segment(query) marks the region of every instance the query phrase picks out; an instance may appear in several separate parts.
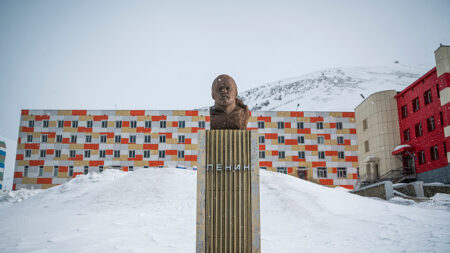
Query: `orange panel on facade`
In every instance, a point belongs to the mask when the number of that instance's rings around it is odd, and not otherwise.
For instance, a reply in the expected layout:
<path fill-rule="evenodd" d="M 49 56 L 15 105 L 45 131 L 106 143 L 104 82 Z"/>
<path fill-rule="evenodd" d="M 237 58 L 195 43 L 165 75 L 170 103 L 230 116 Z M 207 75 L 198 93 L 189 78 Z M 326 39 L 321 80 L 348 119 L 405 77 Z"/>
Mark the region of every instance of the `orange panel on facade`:
<path fill-rule="evenodd" d="M 197 156 L 195 155 L 186 155 L 184 159 L 186 160 L 184 161 L 197 161 Z"/>
<path fill-rule="evenodd" d="M 279 151 L 276 150 L 272 151 L 272 156 L 278 156 L 278 152 Z"/>
<path fill-rule="evenodd" d="M 337 173 L 337 168 L 332 168 L 332 173 L 335 173 L 333 174 Z"/>
<path fill-rule="evenodd" d="M 99 148 L 99 144 L 84 144 L 84 149 L 93 149 L 98 150 Z"/>
<path fill-rule="evenodd" d="M 163 132 L 165 133 L 158 133 L 161 135 L 165 135 L 167 139 L 168 138 L 172 138 L 172 133 L 168 132 Z"/>
<path fill-rule="evenodd" d="M 185 140 L 185 144 L 191 144 L 192 143 L 192 139 L 190 138 L 186 138 Z"/>
<path fill-rule="evenodd" d="M 342 112 L 342 117 L 353 118 L 355 117 L 355 113 L 353 112 Z"/>
<path fill-rule="evenodd" d="M 47 134 L 48 136 L 48 138 L 55 138 L 56 137 L 56 133 L 54 132 L 43 132 L 40 134 Z"/>
<path fill-rule="evenodd" d="M 326 140 L 330 140 L 331 138 L 331 134 L 316 134 L 319 136 L 324 136 L 325 141 Z"/>
<path fill-rule="evenodd" d="M 197 133 L 199 129 L 198 127 L 192 127 L 191 130 L 192 133 Z"/>
<path fill-rule="evenodd" d="M 330 123 L 330 128 L 336 128 L 336 123 Z"/>
<path fill-rule="evenodd" d="M 185 111 L 185 115 L 188 116 L 198 116 L 198 111 L 192 110 L 188 111 Z"/>
<path fill-rule="evenodd" d="M 319 183 L 323 185 L 333 185 L 333 179 L 319 179 Z"/>
<path fill-rule="evenodd" d="M 63 138 L 62 141 L 63 144 L 68 144 L 70 141 L 70 139 L 68 138 Z"/>
<path fill-rule="evenodd" d="M 22 132 L 34 132 L 34 128 L 32 127 L 28 127 L 22 126 L 21 129 Z"/>
<path fill-rule="evenodd" d="M 208 122 L 210 121 L 210 116 L 205 116 L 205 121 Z"/>
<path fill-rule="evenodd" d="M 47 149 L 46 154 L 49 155 L 53 155 L 54 153 L 54 149 Z"/>
<path fill-rule="evenodd" d="M 85 132 L 90 133 L 94 130 L 92 128 L 82 127 L 78 127 L 77 132 Z"/>
<path fill-rule="evenodd" d="M 83 175 L 83 173 L 81 172 L 77 172 L 73 173 L 73 178 L 74 178 L 78 175 Z"/>
<path fill-rule="evenodd" d="M 48 120 L 50 119 L 50 115 L 36 115 L 35 118 L 36 121 Z"/>
<path fill-rule="evenodd" d="M 145 110 L 131 110 L 130 112 L 130 116 L 145 116 Z"/>
<path fill-rule="evenodd" d="M 313 123 L 323 121 L 323 117 L 319 117 L 321 116 L 317 117 L 310 117 L 310 122 Z"/>
<path fill-rule="evenodd" d="M 64 127 L 70 127 L 71 125 L 71 121 L 64 121 Z"/>
<path fill-rule="evenodd" d="M 310 134 L 311 133 L 311 129 L 310 128 L 307 128 L 303 129 L 297 129 L 297 133 L 300 134 Z"/>
<path fill-rule="evenodd" d="M 37 184 L 52 184 L 52 178 L 37 178 Z"/>
<path fill-rule="evenodd" d="M 111 149 L 107 149 L 105 152 L 106 155 L 112 155 L 113 154 L 113 150 Z"/>
<path fill-rule="evenodd" d="M 122 138 L 121 140 L 121 144 L 128 144 L 129 139 L 127 138 Z"/>
<path fill-rule="evenodd" d="M 297 139 L 286 139 L 285 142 L 286 145 L 297 145 L 298 143 Z"/>
<path fill-rule="evenodd" d="M 22 116 L 29 115 L 29 110 L 21 110 L 21 114 Z"/>
<path fill-rule="evenodd" d="M 23 154 L 17 154 L 16 156 L 16 160 L 23 160 L 24 156 Z"/>
<path fill-rule="evenodd" d="M 350 134 L 356 134 L 356 129 L 352 128 L 350 130 Z"/>
<path fill-rule="evenodd" d="M 337 156 L 338 155 L 338 151 L 325 151 L 325 155 L 328 156 Z"/>
<path fill-rule="evenodd" d="M 290 112 L 290 117 L 304 117 L 304 112 Z"/>
<path fill-rule="evenodd" d="M 358 157 L 356 156 L 346 156 L 345 159 L 346 162 L 358 162 Z"/>
<path fill-rule="evenodd" d="M 288 171 L 287 169 L 288 174 L 291 174 L 293 172 L 293 168 L 292 167 L 288 167 Z"/>
<path fill-rule="evenodd" d="M 267 117 L 262 116 L 258 116 L 257 119 L 258 121 L 271 122 L 271 117 L 267 116 Z"/>
<path fill-rule="evenodd" d="M 260 167 L 272 167 L 272 161 L 260 161 L 259 164 Z"/>
<path fill-rule="evenodd" d="M 166 120 L 167 118 L 167 116 L 163 115 L 159 116 L 152 116 L 151 119 L 153 121 L 157 121 Z"/>
<path fill-rule="evenodd" d="M 30 166 L 43 166 L 44 164 L 44 160 L 30 160 L 29 163 Z"/>
<path fill-rule="evenodd" d="M 130 122 L 128 121 L 123 121 L 122 124 L 123 127 L 129 127 L 130 126 Z"/>
<path fill-rule="evenodd" d="M 324 161 L 313 161 L 312 163 L 312 167 L 326 167 L 326 162 Z"/>
<path fill-rule="evenodd" d="M 23 172 L 14 172 L 14 178 L 22 178 L 23 176 Z"/>
<path fill-rule="evenodd" d="M 164 165 L 164 161 L 149 161 L 149 166 L 152 167 L 157 167 L 162 166 Z"/>
<path fill-rule="evenodd" d="M 259 150 L 265 150 L 265 145 L 261 145 L 263 144 L 259 145 Z"/>
<path fill-rule="evenodd" d="M 93 119 L 95 121 L 109 120 L 108 119 L 108 115 L 96 115 L 98 116 L 94 116 Z"/>
<path fill-rule="evenodd" d="M 68 172 L 68 166 L 60 166 L 59 165 L 58 172 L 65 173 L 63 172 Z"/>
<path fill-rule="evenodd" d="M 93 160 L 89 161 L 89 166 L 95 166 L 93 167 L 98 166 L 102 166 L 104 165 L 104 161 L 102 160 Z"/>
<path fill-rule="evenodd" d="M 143 149 L 148 150 L 158 150 L 158 144 L 143 144 Z"/>
<path fill-rule="evenodd" d="M 354 186 L 352 185 L 339 185 L 339 187 L 341 187 L 352 190 L 354 189 Z"/>
<path fill-rule="evenodd" d="M 308 151 L 318 151 L 318 145 L 305 145 L 305 150 Z"/>
<path fill-rule="evenodd" d="M 353 175 L 353 179 L 358 179 L 358 177 L 357 173 L 354 173 Z"/>
<path fill-rule="evenodd" d="M 285 128 L 291 128 L 291 122 L 285 122 Z"/>
<path fill-rule="evenodd" d="M 72 110 L 72 115 L 77 116 L 83 116 L 87 115 L 87 110 Z"/>
<path fill-rule="evenodd" d="M 276 139 L 278 138 L 278 134 L 276 133 L 266 133 L 265 135 L 265 139 Z"/>
<path fill-rule="evenodd" d="M 137 133 L 149 133 L 151 132 L 151 128 L 139 127 L 137 127 Z"/>
<path fill-rule="evenodd" d="M 177 155 L 177 150 L 166 150 L 166 155 Z"/>
<path fill-rule="evenodd" d="M 39 149 L 40 147 L 40 143 L 26 143 L 24 147 L 26 149 Z"/>

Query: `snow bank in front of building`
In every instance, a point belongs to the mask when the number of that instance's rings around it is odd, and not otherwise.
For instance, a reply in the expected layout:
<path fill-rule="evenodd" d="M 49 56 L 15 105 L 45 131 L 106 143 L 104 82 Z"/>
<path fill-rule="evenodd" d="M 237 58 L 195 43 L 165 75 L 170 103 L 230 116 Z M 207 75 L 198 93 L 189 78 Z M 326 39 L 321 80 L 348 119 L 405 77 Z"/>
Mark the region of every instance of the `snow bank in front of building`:
<path fill-rule="evenodd" d="M 196 172 L 189 170 L 158 168 L 149 168 L 127 173 L 108 169 L 101 174 L 94 173 L 79 177 L 63 185 L 49 189 L 16 203 L 4 202 L 0 207 L 0 252 L 195 252 L 196 182 Z M 403 252 L 447 252 L 450 246 L 450 212 L 446 210 L 391 203 L 386 201 L 361 197 L 344 191 L 328 188 L 279 173 L 261 171 L 261 206 L 262 252 Z"/>
<path fill-rule="evenodd" d="M 33 196 L 43 190 L 40 190 L 18 189 L 20 190 L 15 191 L 7 190 L 0 190 L 0 204 L 5 203 L 15 203 L 20 202 Z"/>

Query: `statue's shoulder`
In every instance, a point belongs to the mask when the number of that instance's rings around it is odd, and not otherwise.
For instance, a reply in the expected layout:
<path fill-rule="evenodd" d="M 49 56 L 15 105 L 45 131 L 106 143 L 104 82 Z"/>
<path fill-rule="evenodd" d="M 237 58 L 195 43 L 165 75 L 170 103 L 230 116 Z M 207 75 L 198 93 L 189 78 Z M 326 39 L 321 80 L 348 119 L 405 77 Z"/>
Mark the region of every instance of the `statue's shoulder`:
<path fill-rule="evenodd" d="M 218 115 L 222 113 L 216 109 L 215 106 L 211 106 L 210 109 L 210 115 Z"/>

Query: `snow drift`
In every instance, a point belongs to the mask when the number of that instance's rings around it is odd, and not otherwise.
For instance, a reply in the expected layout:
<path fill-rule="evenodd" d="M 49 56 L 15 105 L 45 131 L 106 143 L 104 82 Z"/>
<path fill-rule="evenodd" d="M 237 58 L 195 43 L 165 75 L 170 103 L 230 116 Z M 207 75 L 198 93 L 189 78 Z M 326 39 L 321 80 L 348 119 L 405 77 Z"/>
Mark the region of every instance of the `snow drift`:
<path fill-rule="evenodd" d="M 0 202 L 0 252 L 195 252 L 195 212 L 196 172 L 182 169 L 150 168 L 127 173 L 113 170 L 80 176 L 63 185 L 46 190 L 35 191 L 34 197 L 21 193 L 22 198 L 7 197 Z M 446 208 L 436 208 L 431 205 L 399 204 L 357 196 L 339 189 L 332 189 L 278 173 L 261 171 L 261 204 L 262 252 L 442 252 L 447 252 L 450 247 L 450 211 Z"/>

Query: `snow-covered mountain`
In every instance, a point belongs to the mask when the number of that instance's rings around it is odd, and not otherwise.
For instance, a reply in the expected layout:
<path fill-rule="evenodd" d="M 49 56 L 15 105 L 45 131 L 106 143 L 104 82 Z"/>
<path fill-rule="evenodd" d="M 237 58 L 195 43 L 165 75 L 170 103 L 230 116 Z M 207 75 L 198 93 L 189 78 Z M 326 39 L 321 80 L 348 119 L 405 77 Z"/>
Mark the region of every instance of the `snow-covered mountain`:
<path fill-rule="evenodd" d="M 365 67 L 333 68 L 315 72 L 297 77 L 286 79 L 266 84 L 240 93 L 240 96 L 251 110 L 278 110 L 323 111 L 353 111 L 356 106 L 363 101 L 362 94 L 366 97 L 375 92 L 383 90 L 402 90 L 429 70 L 424 67 L 415 67 L 398 64 L 394 64 L 390 66 L 380 67 Z"/>
<path fill-rule="evenodd" d="M 171 168 L 150 168 L 127 172 L 112 170 L 80 176 L 62 185 L 46 190 L 22 190 L 11 192 L 0 192 L 0 252 L 159 252 L 195 252 L 196 184 L 196 171 Z M 261 240 L 262 252 L 383 252 L 448 252 L 450 240 L 450 215 L 448 194 L 422 203 L 394 198 L 390 202 L 353 195 L 342 189 L 326 187 L 283 174 L 262 170 L 261 175 Z"/>

